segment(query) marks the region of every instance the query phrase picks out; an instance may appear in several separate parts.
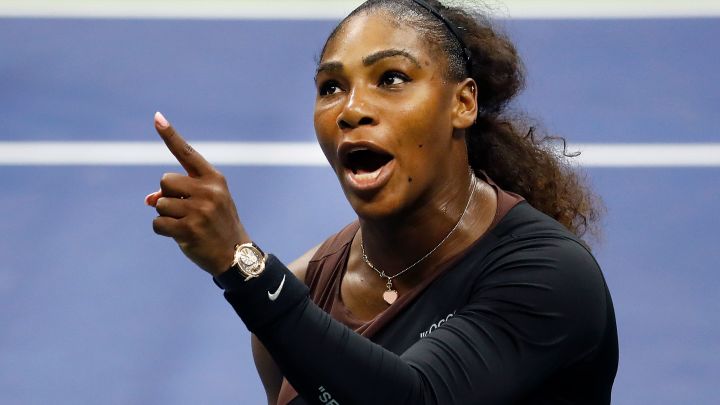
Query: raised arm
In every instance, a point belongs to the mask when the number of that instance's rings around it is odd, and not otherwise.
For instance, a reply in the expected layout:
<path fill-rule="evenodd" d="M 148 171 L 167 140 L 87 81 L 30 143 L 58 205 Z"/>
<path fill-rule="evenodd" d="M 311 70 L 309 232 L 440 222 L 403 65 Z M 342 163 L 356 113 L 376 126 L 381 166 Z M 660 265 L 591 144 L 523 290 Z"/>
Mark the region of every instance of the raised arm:
<path fill-rule="evenodd" d="M 255 335 L 251 335 L 251 347 L 256 368 L 262 382 L 267 395 L 268 405 L 276 405 L 283 377 L 283 374 L 263 344 Z M 297 279 L 304 282 L 308 264 L 320 245 L 318 245 L 308 251 L 300 257 L 288 265 L 288 269 L 294 274 Z"/>

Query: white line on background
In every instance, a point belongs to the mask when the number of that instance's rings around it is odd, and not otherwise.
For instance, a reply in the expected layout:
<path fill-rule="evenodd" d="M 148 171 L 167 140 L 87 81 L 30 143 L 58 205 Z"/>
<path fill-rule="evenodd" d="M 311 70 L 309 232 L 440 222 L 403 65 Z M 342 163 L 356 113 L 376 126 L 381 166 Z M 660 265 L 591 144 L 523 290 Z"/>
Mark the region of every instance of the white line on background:
<path fill-rule="evenodd" d="M 9 17 L 76 18 L 172 18 L 195 19 L 341 19 L 363 1 L 357 0 L 209 0 L 203 1 L 175 0 L 132 1 L 126 0 L 1 0 L 0 5 L 0 16 Z M 716 0 L 562 0 L 486 0 L 491 13 L 499 17 L 510 17 L 515 19 L 532 18 L 672 18 L 695 17 L 720 17 L 720 1 Z"/>
<path fill-rule="evenodd" d="M 0 165 L 84 165 L 125 166 L 178 164 L 162 142 L 0 142 Z M 225 142 L 193 142 L 192 146 L 215 165 L 248 166 L 320 166 L 327 163 L 318 145 L 314 143 L 297 143 Z"/>
<path fill-rule="evenodd" d="M 178 164 L 162 143 L 158 142 L 0 142 L 0 166 L 144 166 L 173 165 Z M 720 167 L 720 143 L 635 144 L 604 144 L 581 143 L 568 145 L 568 152 L 580 151 L 581 155 L 571 161 L 585 167 Z M 221 166 L 326 166 L 327 162 L 318 145 L 310 142 L 194 142 L 192 146 L 214 164 Z"/>

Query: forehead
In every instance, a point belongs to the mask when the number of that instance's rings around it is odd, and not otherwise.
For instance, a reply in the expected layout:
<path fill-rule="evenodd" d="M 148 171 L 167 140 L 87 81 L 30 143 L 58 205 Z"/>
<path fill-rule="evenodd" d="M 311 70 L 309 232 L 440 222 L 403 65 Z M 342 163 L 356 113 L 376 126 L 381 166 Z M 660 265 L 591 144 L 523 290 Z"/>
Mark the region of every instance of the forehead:
<path fill-rule="evenodd" d="M 384 12 L 359 13 L 348 20 L 328 43 L 323 54 L 322 62 L 333 61 L 348 62 L 379 51 L 390 49 L 397 49 L 404 50 L 414 55 L 424 63 L 432 60 L 429 48 L 419 32 L 408 25 L 401 23 L 389 16 Z"/>

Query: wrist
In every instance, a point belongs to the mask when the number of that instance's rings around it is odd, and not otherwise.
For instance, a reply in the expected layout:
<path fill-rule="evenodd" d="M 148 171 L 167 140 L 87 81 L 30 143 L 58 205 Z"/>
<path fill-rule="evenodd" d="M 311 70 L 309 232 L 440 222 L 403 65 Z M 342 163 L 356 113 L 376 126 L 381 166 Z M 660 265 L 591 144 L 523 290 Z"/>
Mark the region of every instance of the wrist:
<path fill-rule="evenodd" d="M 225 290 L 225 296 L 251 332 L 256 333 L 294 308 L 302 301 L 307 299 L 309 290 L 305 284 L 297 279 L 274 255 L 268 255 L 265 269 L 260 275 L 248 282 L 240 272 L 228 271 L 213 279 L 220 288 Z"/>
<path fill-rule="evenodd" d="M 228 252 L 224 252 L 221 256 L 224 258 L 222 260 L 218 260 L 217 264 L 212 267 L 208 272 L 214 277 L 218 277 L 233 268 L 234 262 L 234 252 L 236 251 L 232 247 Z"/>
<path fill-rule="evenodd" d="M 218 277 L 228 272 L 233 272 L 238 274 L 243 277 L 245 281 L 258 277 L 264 270 L 268 256 L 259 246 L 252 242 L 241 243 L 236 244 L 232 251 L 232 259 L 229 264 L 226 264 L 221 268 L 216 271 L 211 273 L 214 277 Z"/>

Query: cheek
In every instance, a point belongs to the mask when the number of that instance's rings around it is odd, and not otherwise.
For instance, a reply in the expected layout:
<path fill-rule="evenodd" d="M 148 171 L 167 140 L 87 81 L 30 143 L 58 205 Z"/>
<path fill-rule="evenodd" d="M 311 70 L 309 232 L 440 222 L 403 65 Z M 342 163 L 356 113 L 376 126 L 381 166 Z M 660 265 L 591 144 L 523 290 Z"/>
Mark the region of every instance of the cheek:
<path fill-rule="evenodd" d="M 402 185 L 414 188 L 423 185 L 425 180 L 432 176 L 430 172 L 434 171 L 431 155 L 426 140 L 415 137 L 408 136 L 400 143 L 401 147 L 401 151 L 396 157 L 400 171 L 400 175 L 397 180 Z"/>
<path fill-rule="evenodd" d="M 428 180 L 434 177 L 441 162 L 447 161 L 451 146 L 453 129 L 449 120 L 445 119 L 443 114 L 438 114 L 437 106 L 430 103 L 424 103 L 405 115 L 403 122 L 405 130 L 404 135 L 398 139 L 398 150 L 402 151 L 398 157 L 403 168 L 403 181 L 409 183 L 410 186 L 419 187 Z"/>
<path fill-rule="evenodd" d="M 320 138 L 325 126 L 324 121 L 326 113 L 326 110 L 322 108 L 316 103 L 314 110 L 313 117 L 313 121 L 316 134 Z"/>
<path fill-rule="evenodd" d="M 437 111 L 430 108 L 425 104 L 412 111 L 412 113 L 408 112 L 403 120 L 404 134 L 399 140 L 400 147 L 414 160 L 423 160 L 427 158 L 431 150 L 444 148 L 448 145 L 444 144 L 443 139 L 450 137 L 452 133 L 452 128 L 447 125 L 442 118 L 436 114 Z"/>
<path fill-rule="evenodd" d="M 336 156 L 337 140 L 336 138 L 337 128 L 336 122 L 334 116 L 329 109 L 323 109 L 316 107 L 314 114 L 314 127 L 317 140 L 328 161 L 332 164 Z"/>
<path fill-rule="evenodd" d="M 401 108 L 398 112 L 403 121 L 403 126 L 407 128 L 407 132 L 415 145 L 437 143 L 447 136 L 451 136 L 453 128 L 450 118 L 449 104 L 446 99 L 447 95 L 435 88 L 429 86 L 426 88 L 422 89 L 416 93 L 410 102 L 402 103 Z"/>

